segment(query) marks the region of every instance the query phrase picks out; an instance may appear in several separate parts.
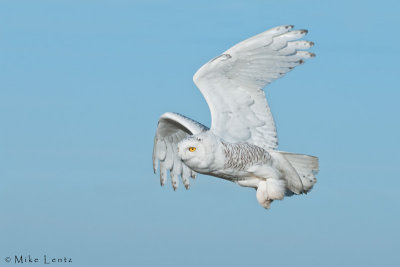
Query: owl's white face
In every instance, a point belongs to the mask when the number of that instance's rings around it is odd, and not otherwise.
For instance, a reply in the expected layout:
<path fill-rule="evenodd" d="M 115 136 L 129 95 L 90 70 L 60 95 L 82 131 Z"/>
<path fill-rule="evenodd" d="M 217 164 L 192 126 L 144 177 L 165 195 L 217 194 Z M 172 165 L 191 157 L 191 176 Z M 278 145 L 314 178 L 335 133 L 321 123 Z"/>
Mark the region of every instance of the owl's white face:
<path fill-rule="evenodd" d="M 209 170 L 209 166 L 213 163 L 215 157 L 214 152 L 212 147 L 212 143 L 208 137 L 203 135 L 204 136 L 198 135 L 200 136 L 191 136 L 181 141 L 178 145 L 178 154 L 179 156 L 185 164 L 194 170 L 198 172 L 204 172 Z"/>

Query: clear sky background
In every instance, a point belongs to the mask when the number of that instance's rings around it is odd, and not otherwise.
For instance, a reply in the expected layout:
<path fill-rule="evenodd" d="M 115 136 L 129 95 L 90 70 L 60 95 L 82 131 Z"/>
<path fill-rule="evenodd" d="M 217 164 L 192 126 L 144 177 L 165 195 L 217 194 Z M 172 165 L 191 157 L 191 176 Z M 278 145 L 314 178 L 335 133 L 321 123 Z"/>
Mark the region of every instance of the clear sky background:
<path fill-rule="evenodd" d="M 399 119 L 399 14 L 399 1 L 285 1 L 110 1 L 30 1 L 0 1 L 0 266 L 6 266 L 5 257 L 23 255 L 73 258 L 73 263 L 64 266 L 363 266 L 399 266 L 400 232 Z M 159 175 L 153 175 L 151 159 L 153 140 L 159 116 L 166 111 L 178 112 L 208 125 L 211 121 L 207 104 L 192 82 L 192 76 L 201 65 L 243 39 L 281 24 L 294 24 L 297 29 L 309 29 L 307 39 L 315 42 L 316 57 L 266 88 L 267 96 L 278 127 L 280 150 L 316 155 L 321 159 L 318 182 L 310 194 L 274 202 L 271 210 L 265 210 L 257 203 L 254 190 L 208 176 L 199 175 L 188 192 L 181 186 L 175 193 L 170 185 L 159 187 Z"/>

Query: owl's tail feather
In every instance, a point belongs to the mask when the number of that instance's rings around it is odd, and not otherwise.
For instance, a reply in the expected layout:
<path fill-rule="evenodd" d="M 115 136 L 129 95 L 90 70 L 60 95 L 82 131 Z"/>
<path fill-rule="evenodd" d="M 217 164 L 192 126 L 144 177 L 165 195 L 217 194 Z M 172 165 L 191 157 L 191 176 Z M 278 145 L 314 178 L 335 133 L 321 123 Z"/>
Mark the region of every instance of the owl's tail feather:
<path fill-rule="evenodd" d="M 277 151 L 285 157 L 290 163 L 297 172 L 302 182 L 303 186 L 304 193 L 309 192 L 317 181 L 315 177 L 319 170 L 319 165 L 318 158 L 313 156 L 308 155 L 291 153 L 287 152 Z"/>

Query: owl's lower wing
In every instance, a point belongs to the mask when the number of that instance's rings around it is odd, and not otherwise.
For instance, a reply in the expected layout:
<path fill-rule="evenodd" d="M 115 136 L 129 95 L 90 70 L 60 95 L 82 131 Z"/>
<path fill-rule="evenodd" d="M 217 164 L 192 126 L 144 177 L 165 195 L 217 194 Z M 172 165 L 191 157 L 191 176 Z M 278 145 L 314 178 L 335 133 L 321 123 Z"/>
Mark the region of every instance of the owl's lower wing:
<path fill-rule="evenodd" d="M 250 38 L 234 46 L 201 67 L 193 77 L 195 83 L 205 98 L 210 108 L 212 120 L 211 131 L 226 141 L 234 143 L 246 142 L 254 144 L 267 150 L 277 148 L 277 135 L 274 121 L 267 102 L 263 89 L 267 85 L 277 79 L 304 62 L 303 60 L 314 56 L 311 52 L 301 51 L 311 47 L 314 43 L 297 39 L 299 39 L 306 35 L 306 30 L 292 30 L 293 26 L 288 25 L 274 28 Z"/>
<path fill-rule="evenodd" d="M 177 144 L 188 136 L 200 133 L 209 129 L 207 127 L 182 115 L 175 113 L 167 112 L 160 117 L 154 141 L 153 156 L 153 165 L 154 173 L 156 173 L 158 168 L 158 164 L 160 161 L 160 183 L 162 187 L 165 183 L 167 178 L 167 171 L 170 171 L 171 180 L 174 190 L 176 190 L 179 184 L 178 177 L 181 176 L 186 189 L 188 189 L 190 185 L 189 181 L 189 177 L 195 178 L 196 173 L 183 163 L 178 156 L 177 149 Z"/>

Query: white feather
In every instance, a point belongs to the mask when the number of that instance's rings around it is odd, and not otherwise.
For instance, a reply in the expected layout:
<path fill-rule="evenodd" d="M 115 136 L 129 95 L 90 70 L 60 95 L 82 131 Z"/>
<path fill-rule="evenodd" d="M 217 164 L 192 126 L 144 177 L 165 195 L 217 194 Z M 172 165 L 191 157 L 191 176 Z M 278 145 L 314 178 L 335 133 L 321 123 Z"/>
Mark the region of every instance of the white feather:
<path fill-rule="evenodd" d="M 189 170 L 181 161 L 177 152 L 177 144 L 187 136 L 195 134 L 208 130 L 208 128 L 199 123 L 179 114 L 175 113 L 167 112 L 160 117 L 154 141 L 153 156 L 153 164 L 154 172 L 157 171 L 158 162 L 160 161 L 160 183 L 163 187 L 167 178 L 167 171 L 170 171 L 171 180 L 173 188 L 176 190 L 179 184 L 178 178 L 180 175 L 186 188 L 189 188 L 189 176 L 195 176 L 194 172 Z M 182 172 L 185 168 L 185 173 Z"/>
<path fill-rule="evenodd" d="M 211 130 L 218 136 L 229 142 L 248 142 L 267 149 L 273 149 L 277 147 L 277 135 L 274 121 L 262 88 L 274 80 L 282 76 L 298 65 L 302 63 L 302 59 L 311 57 L 313 54 L 303 51 L 295 52 L 300 43 L 291 46 L 291 41 L 301 38 L 306 34 L 307 30 L 290 31 L 293 26 L 280 26 L 250 38 L 236 45 L 204 65 L 196 73 L 193 79 L 207 101 L 211 112 L 212 122 Z M 293 48 L 293 55 L 282 54 L 281 50 L 286 50 L 289 45 Z"/>

